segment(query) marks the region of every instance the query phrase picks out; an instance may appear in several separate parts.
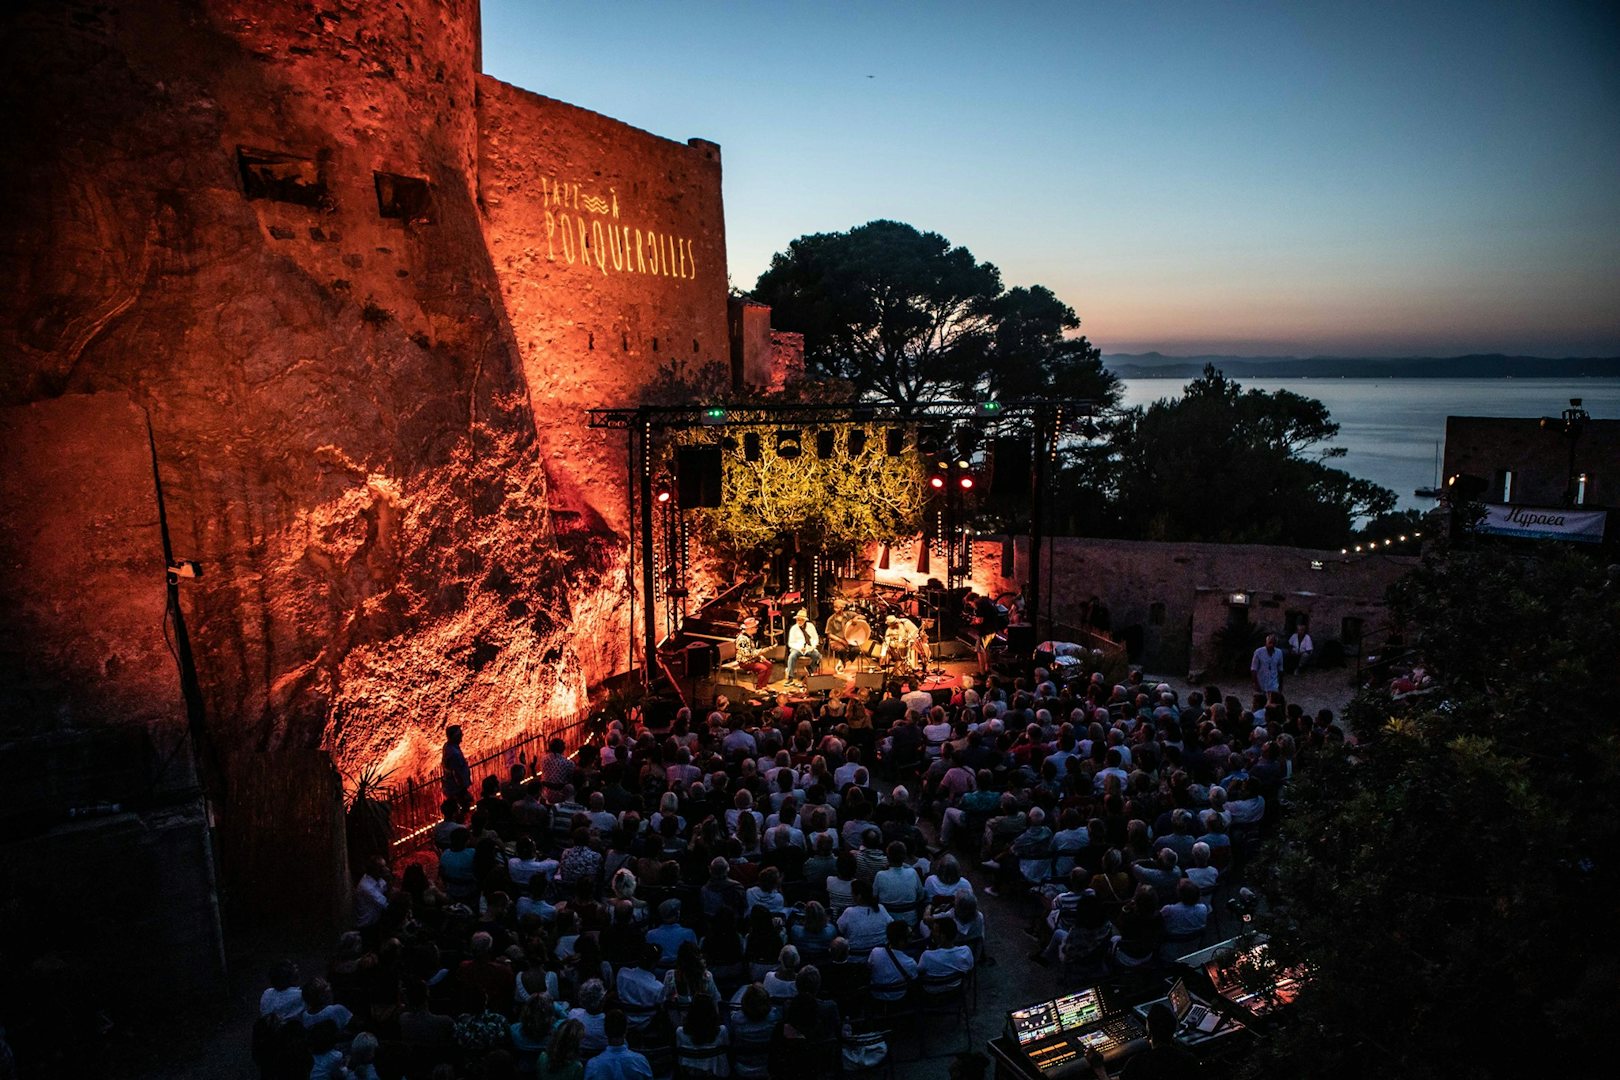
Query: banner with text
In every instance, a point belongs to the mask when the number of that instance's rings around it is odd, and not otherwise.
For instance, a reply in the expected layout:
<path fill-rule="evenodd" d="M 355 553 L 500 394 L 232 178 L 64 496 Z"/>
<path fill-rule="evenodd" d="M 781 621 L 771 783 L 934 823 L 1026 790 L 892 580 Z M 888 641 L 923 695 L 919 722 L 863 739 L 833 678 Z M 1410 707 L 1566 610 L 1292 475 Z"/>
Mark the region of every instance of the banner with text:
<path fill-rule="evenodd" d="M 1495 535 L 1528 538 L 1568 540 L 1591 543 L 1602 542 L 1605 530 L 1606 512 L 1560 508 L 1542 508 L 1513 505 L 1489 504 L 1486 508 L 1486 516 L 1477 531 Z"/>

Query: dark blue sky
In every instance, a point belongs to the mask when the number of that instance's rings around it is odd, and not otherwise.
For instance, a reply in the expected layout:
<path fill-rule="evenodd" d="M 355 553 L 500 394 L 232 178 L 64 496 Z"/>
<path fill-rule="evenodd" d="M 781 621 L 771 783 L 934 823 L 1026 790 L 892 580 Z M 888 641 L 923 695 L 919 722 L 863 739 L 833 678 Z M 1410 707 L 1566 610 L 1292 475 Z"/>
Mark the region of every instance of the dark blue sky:
<path fill-rule="evenodd" d="M 1078 310 L 1092 339 L 1109 351 L 1403 355 L 1491 351 L 1555 355 L 1620 353 L 1620 6 L 1612 3 L 878 3 L 598 3 L 483 0 L 484 66 L 491 75 L 678 140 L 700 135 L 723 145 L 730 274 L 745 289 L 796 236 L 890 217 L 939 232 L 1000 267 L 1008 284 L 1045 283 Z"/>

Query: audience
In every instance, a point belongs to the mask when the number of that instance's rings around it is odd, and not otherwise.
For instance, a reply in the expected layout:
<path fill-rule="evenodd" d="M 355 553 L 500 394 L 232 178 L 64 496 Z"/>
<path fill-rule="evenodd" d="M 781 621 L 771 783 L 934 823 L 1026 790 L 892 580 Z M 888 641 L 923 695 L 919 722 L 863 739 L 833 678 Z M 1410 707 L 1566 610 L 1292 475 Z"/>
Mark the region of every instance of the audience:
<path fill-rule="evenodd" d="M 849 1023 L 918 995 L 957 988 L 984 962 L 985 915 L 965 867 L 984 870 L 977 891 L 1029 910 L 1038 961 L 1104 973 L 1152 967 L 1162 949 L 1195 948 L 1215 920 L 1212 896 L 1253 839 L 1286 804 L 1286 784 L 1314 751 L 1343 733 L 1272 694 L 1252 713 L 1212 686 L 1181 703 L 1168 687 L 1053 669 L 1020 680 L 981 676 L 946 698 L 891 685 L 872 703 L 841 697 L 819 713 L 784 698 L 760 712 L 722 701 L 710 713 L 682 711 L 666 734 L 621 721 L 573 755 L 556 739 L 538 761 L 505 764 L 482 778 L 478 803 L 446 797 L 439 822 L 422 834 L 433 856 L 369 862 L 355 889 L 355 922 L 324 973 L 301 982 L 295 965 L 277 963 L 261 996 L 254 1048 L 263 1076 L 360 1080 L 411 1074 L 456 1080 L 508 1075 L 573 1080 L 668 1075 L 678 1062 L 685 1076 L 819 1076 L 837 1071 L 833 1045 Z"/>

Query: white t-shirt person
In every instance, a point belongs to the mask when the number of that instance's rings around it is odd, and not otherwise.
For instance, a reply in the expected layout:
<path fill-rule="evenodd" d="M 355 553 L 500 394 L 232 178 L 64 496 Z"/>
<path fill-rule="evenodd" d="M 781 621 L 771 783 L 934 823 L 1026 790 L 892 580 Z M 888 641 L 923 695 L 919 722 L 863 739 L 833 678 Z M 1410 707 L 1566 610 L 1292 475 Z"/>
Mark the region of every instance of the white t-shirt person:
<path fill-rule="evenodd" d="M 1289 636 L 1287 644 L 1288 652 L 1295 656 L 1298 668 L 1302 669 L 1310 663 L 1314 649 L 1314 643 L 1308 629 L 1302 627 Z"/>
<path fill-rule="evenodd" d="M 1267 634 L 1265 645 L 1255 650 L 1251 660 L 1251 672 L 1256 689 L 1261 692 L 1275 691 L 1280 689 L 1280 680 L 1285 654 L 1284 650 L 1277 647 L 1275 634 Z"/>

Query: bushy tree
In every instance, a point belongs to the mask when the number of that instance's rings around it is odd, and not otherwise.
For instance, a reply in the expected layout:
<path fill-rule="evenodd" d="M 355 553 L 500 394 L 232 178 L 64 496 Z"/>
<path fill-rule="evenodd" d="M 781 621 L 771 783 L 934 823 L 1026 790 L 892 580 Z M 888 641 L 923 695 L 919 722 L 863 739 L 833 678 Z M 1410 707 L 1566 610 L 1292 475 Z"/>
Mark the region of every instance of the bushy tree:
<path fill-rule="evenodd" d="M 1269 1075 L 1287 1069 L 1315 1077 L 1592 1076 L 1601 1066 L 1596 1038 L 1607 1031 L 1620 990 L 1613 925 L 1620 844 L 1620 743 L 1611 713 L 1620 689 L 1620 587 L 1595 560 L 1550 548 L 1534 552 L 1484 545 L 1433 556 L 1392 590 L 1393 609 L 1436 682 L 1430 690 L 1398 702 L 1382 691 L 1360 696 L 1348 714 L 1361 745 L 1317 756 L 1290 787 L 1288 811 L 1269 857 L 1275 872 L 1267 888 L 1277 909 L 1263 920 L 1278 964 L 1309 963 L 1315 975 L 1296 1005 L 1295 1023 L 1258 1055 L 1254 1070 Z"/>
<path fill-rule="evenodd" d="M 894 221 L 875 221 L 846 231 L 808 235 L 794 240 L 759 279 L 751 295 L 772 307 L 772 325 L 804 334 L 806 363 L 810 376 L 848 381 L 860 396 L 910 404 L 962 395 L 1013 398 L 1079 398 L 1112 404 L 1118 397 L 1117 380 L 1102 367 L 1099 351 L 1083 337 L 1070 336 L 1081 324 L 1074 311 L 1043 286 L 1004 288 L 999 270 L 939 235 Z"/>
<path fill-rule="evenodd" d="M 1339 431 L 1322 402 L 1288 391 L 1246 390 L 1210 365 L 1200 378 L 1186 385 L 1182 396 L 1119 412 L 1107 423 L 1107 441 L 1078 453 L 1065 478 L 1089 516 L 1081 529 L 1133 538 L 1179 541 L 1197 540 L 1339 547 L 1349 539 L 1355 518 L 1388 512 L 1396 503 L 1393 492 L 1326 464 L 1345 451 L 1323 445 Z"/>

